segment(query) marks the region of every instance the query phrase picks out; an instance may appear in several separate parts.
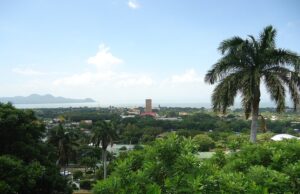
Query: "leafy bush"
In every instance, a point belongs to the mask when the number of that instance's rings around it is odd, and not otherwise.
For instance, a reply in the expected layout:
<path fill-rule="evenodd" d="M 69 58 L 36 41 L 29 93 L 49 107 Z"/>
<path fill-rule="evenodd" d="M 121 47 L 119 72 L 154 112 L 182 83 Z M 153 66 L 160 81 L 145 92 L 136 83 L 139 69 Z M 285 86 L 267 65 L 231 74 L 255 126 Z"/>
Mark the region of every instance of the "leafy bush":
<path fill-rule="evenodd" d="M 198 151 L 208 151 L 213 148 L 214 148 L 215 144 L 215 142 L 207 135 L 203 134 L 200 134 L 196 135 L 193 139 L 193 140 L 198 148 Z"/>
<path fill-rule="evenodd" d="M 135 145 L 133 149 L 136 150 L 142 150 L 143 148 L 143 146 L 138 144 L 136 145 Z"/>
<path fill-rule="evenodd" d="M 248 142 L 249 138 L 248 136 L 239 134 L 233 134 L 235 135 L 231 135 L 227 137 L 227 144 L 228 148 L 234 151 L 236 151 L 236 150 L 241 148 L 242 145 L 246 142 Z"/>
<path fill-rule="evenodd" d="M 263 166 L 252 166 L 246 174 L 247 175 L 247 179 L 253 182 L 257 185 L 270 193 L 282 193 L 289 190 L 289 177 L 285 174 L 282 173 L 275 170 L 272 170 Z"/>
<path fill-rule="evenodd" d="M 140 150 L 129 152 L 117 161 L 116 165 L 108 179 L 97 182 L 93 189 L 94 194 L 131 193 L 141 194 L 146 193 L 206 193 L 210 194 L 221 193 L 249 193 L 253 194 L 270 193 L 298 193 L 300 189 L 300 141 L 294 140 L 278 142 L 266 142 L 259 144 L 246 144 L 241 147 L 240 151 L 229 154 L 225 154 L 222 150 L 218 151 L 211 159 L 201 160 L 195 157 L 195 148 L 197 148 L 194 140 L 172 134 L 163 139 L 158 139 L 151 145 L 144 146 L 144 150 Z"/>
<path fill-rule="evenodd" d="M 82 178 L 83 174 L 83 172 L 79 170 L 77 170 L 73 172 L 73 178 L 76 180 Z"/>
<path fill-rule="evenodd" d="M 80 183 L 80 188 L 82 189 L 91 190 L 92 186 L 93 183 L 94 185 L 95 181 L 87 179 L 83 180 L 81 180 Z"/>
<path fill-rule="evenodd" d="M 126 146 L 121 146 L 123 147 L 119 148 L 120 151 L 124 151 L 128 149 L 127 148 Z"/>

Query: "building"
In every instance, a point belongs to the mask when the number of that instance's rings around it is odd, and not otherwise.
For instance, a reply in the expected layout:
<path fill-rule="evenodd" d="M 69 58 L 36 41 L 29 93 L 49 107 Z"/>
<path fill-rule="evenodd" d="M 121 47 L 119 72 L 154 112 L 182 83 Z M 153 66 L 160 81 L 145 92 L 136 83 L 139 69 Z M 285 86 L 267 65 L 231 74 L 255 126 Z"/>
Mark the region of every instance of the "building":
<path fill-rule="evenodd" d="M 152 99 L 146 99 L 145 102 L 145 107 L 144 112 L 139 115 L 144 116 L 149 116 L 156 117 L 157 115 L 154 111 L 153 113 L 152 106 Z"/>
<path fill-rule="evenodd" d="M 146 99 L 145 104 L 145 113 L 149 113 L 152 112 L 152 100 L 150 99 Z"/>
<path fill-rule="evenodd" d="M 129 109 L 127 112 L 128 115 L 140 115 L 141 111 L 137 108 L 132 108 L 134 109 Z"/>
<path fill-rule="evenodd" d="M 179 112 L 179 116 L 186 116 L 190 114 L 186 112 Z"/>

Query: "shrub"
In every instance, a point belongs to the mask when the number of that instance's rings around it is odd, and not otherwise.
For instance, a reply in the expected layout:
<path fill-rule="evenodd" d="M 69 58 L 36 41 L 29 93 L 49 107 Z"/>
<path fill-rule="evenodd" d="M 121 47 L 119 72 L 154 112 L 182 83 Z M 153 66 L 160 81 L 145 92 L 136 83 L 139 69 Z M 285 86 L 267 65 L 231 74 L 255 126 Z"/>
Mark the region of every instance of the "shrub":
<path fill-rule="evenodd" d="M 284 168 L 283 172 L 285 172 L 288 176 L 289 174 L 291 189 L 292 187 L 292 192 L 295 193 L 300 191 L 300 161 L 296 162 L 298 163 L 290 164 Z"/>
<path fill-rule="evenodd" d="M 248 141 L 249 137 L 244 135 L 236 134 L 235 135 L 231 135 L 227 137 L 227 144 L 228 148 L 234 151 L 236 151 L 236 150 L 241 148 L 242 144 Z"/>
<path fill-rule="evenodd" d="M 249 169 L 249 172 L 245 175 L 247 175 L 247 179 L 253 182 L 257 185 L 261 187 L 270 193 L 284 193 L 288 192 L 290 188 L 289 183 L 289 178 L 287 175 L 274 170 L 269 169 L 263 166 L 254 166 Z"/>
<path fill-rule="evenodd" d="M 126 146 L 123 146 L 119 148 L 120 151 L 124 151 L 128 149 L 127 148 Z"/>
<path fill-rule="evenodd" d="M 138 145 L 135 145 L 133 149 L 136 150 L 142 150 L 144 147 L 142 145 L 136 144 Z"/>
<path fill-rule="evenodd" d="M 222 193 L 249 193 L 253 194 L 270 193 L 299 193 L 300 187 L 300 164 L 299 160 L 300 156 L 300 141 L 265 142 L 260 144 L 246 144 L 241 147 L 240 151 L 225 155 L 222 150 L 218 151 L 211 159 L 201 160 L 195 157 L 195 141 L 175 134 L 171 134 L 164 139 L 158 139 L 152 144 L 144 146 L 144 150 L 136 150 L 128 153 L 120 158 L 115 162 L 115 166 L 110 176 L 105 180 L 98 181 L 93 190 L 94 194 L 131 193 L 139 194 L 148 193 L 205 193 L 209 194 Z"/>
<path fill-rule="evenodd" d="M 77 170 L 73 172 L 73 178 L 76 180 L 82 178 L 83 174 L 83 172 L 79 170 Z"/>
<path fill-rule="evenodd" d="M 210 149 L 214 148 L 215 144 L 215 142 L 207 135 L 203 134 L 199 134 L 197 135 L 193 138 L 193 140 L 194 142 L 198 148 L 198 151 L 209 151 Z"/>
<path fill-rule="evenodd" d="M 95 181 L 87 179 L 83 180 L 81 180 L 80 183 L 80 188 L 82 189 L 91 190 L 92 186 L 93 183 L 94 185 Z"/>

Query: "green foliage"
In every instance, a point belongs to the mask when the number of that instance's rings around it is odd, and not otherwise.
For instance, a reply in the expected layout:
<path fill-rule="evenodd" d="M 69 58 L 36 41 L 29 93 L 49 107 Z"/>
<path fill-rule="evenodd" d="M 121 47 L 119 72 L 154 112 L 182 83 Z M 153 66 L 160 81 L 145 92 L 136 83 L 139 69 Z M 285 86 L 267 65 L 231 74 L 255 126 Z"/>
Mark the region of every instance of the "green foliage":
<path fill-rule="evenodd" d="M 16 109 L 10 104 L 0 104 L 0 143 L 1 141 L 0 152 L 2 154 L 8 154 L 15 155 L 27 162 L 29 162 L 35 159 L 42 159 L 44 153 L 40 148 L 43 146 L 41 140 L 45 131 L 44 125 L 40 121 L 36 119 L 33 112 L 29 110 L 24 111 Z"/>
<path fill-rule="evenodd" d="M 80 180 L 80 188 L 83 189 L 87 190 L 91 190 L 92 186 L 95 182 L 95 181 L 87 179 L 83 179 L 85 180 Z"/>
<path fill-rule="evenodd" d="M 215 147 L 215 143 L 212 138 L 211 139 L 208 135 L 202 134 L 198 134 L 200 135 L 196 135 L 193 139 L 193 140 L 197 146 L 198 151 L 208 151 L 213 148 Z"/>
<path fill-rule="evenodd" d="M 270 169 L 263 166 L 252 166 L 248 171 L 246 174 L 249 181 L 256 183 L 255 184 L 271 193 L 281 193 L 284 191 L 288 191 L 290 188 L 289 182 L 289 178 L 287 174 L 282 173 L 275 170 Z"/>
<path fill-rule="evenodd" d="M 126 146 L 122 146 L 122 147 L 118 149 L 121 151 L 126 151 L 127 149 L 127 147 Z"/>
<path fill-rule="evenodd" d="M 144 147 L 142 145 L 136 144 L 138 145 L 135 145 L 133 149 L 136 150 L 142 150 Z"/>
<path fill-rule="evenodd" d="M 2 193 L 16 193 L 20 191 L 22 191 L 25 193 L 29 193 L 37 186 L 37 182 L 39 177 L 43 176 L 44 167 L 39 164 L 41 163 L 37 162 L 33 162 L 27 165 L 23 163 L 24 162 L 20 160 L 9 156 L 0 156 L 0 180 L 1 184 L 0 191 Z"/>
<path fill-rule="evenodd" d="M 298 54 L 285 49 L 277 48 L 275 43 L 276 31 L 272 26 L 266 26 L 257 39 L 249 35 L 245 40 L 237 36 L 227 39 L 220 43 L 219 50 L 223 56 L 218 61 L 207 73 L 204 80 L 211 85 L 217 83 L 212 95 L 212 102 L 214 111 L 219 112 L 226 113 L 228 107 L 234 105 L 235 98 L 239 92 L 242 97 L 242 103 L 246 119 L 252 114 L 251 136 L 250 137 L 251 143 L 256 141 L 257 126 L 259 113 L 259 106 L 261 93 L 260 88 L 261 83 L 264 82 L 268 92 L 275 103 L 277 112 L 283 112 L 285 109 L 285 103 L 286 89 L 291 94 L 291 98 L 295 109 L 299 102 L 299 64 L 300 58 Z"/>
<path fill-rule="evenodd" d="M 74 180 L 81 179 L 83 176 L 83 172 L 79 170 L 77 170 L 73 172 L 73 178 Z"/>
<path fill-rule="evenodd" d="M 91 140 L 95 147 L 99 147 L 101 144 L 102 154 L 102 159 L 104 178 L 105 180 L 107 173 L 107 151 L 106 151 L 108 146 L 111 145 L 113 145 L 113 141 L 117 138 L 117 135 L 114 124 L 111 122 L 102 121 L 100 122 L 96 122 L 92 129 L 92 138 Z M 90 160 L 94 161 L 91 157 Z"/>
<path fill-rule="evenodd" d="M 58 157 L 57 163 L 61 165 L 62 166 L 67 166 L 69 162 L 72 155 L 75 151 L 78 146 L 77 142 L 78 138 L 78 134 L 73 130 L 69 130 L 63 127 L 62 124 L 58 124 L 60 125 L 49 130 L 48 135 L 48 143 L 54 145 L 52 146 L 56 147 L 57 153 L 57 159 Z"/>
<path fill-rule="evenodd" d="M 295 193 L 299 191 L 300 189 L 300 161 L 297 161 L 299 162 L 289 164 L 289 165 L 283 168 L 283 172 L 288 175 L 290 180 L 289 181 L 292 188 L 292 192 Z"/>
<path fill-rule="evenodd" d="M 248 140 L 250 138 L 246 135 L 236 134 L 232 135 L 231 135 L 227 137 L 227 144 L 229 149 L 235 151 L 241 147 L 244 142 L 245 144 Z"/>
<path fill-rule="evenodd" d="M 94 193 L 148 193 L 155 192 L 160 193 L 172 192 L 176 190 L 181 190 L 181 194 L 186 189 L 190 190 L 189 186 L 189 182 L 192 181 L 196 174 L 199 162 L 192 153 L 195 151 L 195 147 L 190 139 L 186 139 L 173 134 L 171 134 L 168 138 L 159 140 L 152 146 L 145 146 L 143 150 L 130 152 L 126 158 L 118 161 L 115 170 L 108 179 L 98 182 L 94 188 Z M 178 185 L 175 188 L 174 185 Z"/>
<path fill-rule="evenodd" d="M 32 111 L 28 110 L 19 110 L 15 108 L 10 104 L 0 104 L 0 140 L 1 144 L 0 149 L 0 193 L 12 193 L 33 194 L 37 194 L 41 193 L 45 194 L 56 193 L 72 193 L 71 189 L 67 184 L 66 180 L 59 174 L 59 170 L 55 165 L 55 149 L 46 143 L 42 142 L 43 135 L 45 131 L 45 128 L 41 121 L 37 119 Z"/>
<path fill-rule="evenodd" d="M 109 178 L 105 180 L 98 181 L 93 188 L 94 194 L 127 193 L 181 193 L 206 193 L 210 194 L 233 193 L 255 194 L 268 193 L 298 193 L 300 184 L 300 165 L 299 161 L 300 155 L 300 141 L 267 142 L 260 144 L 243 144 L 239 151 L 230 154 L 226 154 L 221 150 L 217 150 L 212 159 L 200 160 L 195 157 L 195 152 L 197 147 L 191 139 L 178 136 L 175 134 L 171 134 L 164 139 L 157 140 L 152 144 L 144 147 L 144 150 L 132 151 L 118 160 Z"/>
<path fill-rule="evenodd" d="M 90 170 L 95 171 L 96 165 L 98 161 L 98 159 L 94 157 L 82 157 L 80 160 L 80 165 L 85 166 L 86 168 L 86 172 L 87 170 L 88 169 L 92 169 Z"/>
<path fill-rule="evenodd" d="M 271 136 L 272 138 L 275 134 L 271 132 L 266 132 L 268 133 L 264 133 L 258 134 L 257 138 L 257 142 L 262 142 L 271 141 Z"/>

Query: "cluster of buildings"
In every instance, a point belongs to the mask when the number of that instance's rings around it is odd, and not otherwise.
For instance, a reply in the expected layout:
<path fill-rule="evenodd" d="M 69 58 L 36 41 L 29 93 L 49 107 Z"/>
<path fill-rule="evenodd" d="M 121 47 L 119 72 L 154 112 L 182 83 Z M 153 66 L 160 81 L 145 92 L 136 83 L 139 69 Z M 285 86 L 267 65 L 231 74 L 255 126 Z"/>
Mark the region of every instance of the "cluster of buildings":
<path fill-rule="evenodd" d="M 156 119 L 157 120 L 163 120 L 176 121 L 180 121 L 183 119 L 180 117 L 167 117 L 159 116 L 157 113 L 157 111 L 161 108 L 158 108 L 154 109 L 152 105 L 152 99 L 146 99 L 145 102 L 145 108 L 142 110 L 138 108 L 129 109 L 126 113 L 126 115 L 121 115 L 122 118 L 134 118 L 134 117 L 139 115 L 140 116 L 150 116 Z M 183 116 L 187 115 L 187 113 L 183 112 L 182 112 L 182 113 L 178 115 Z"/>

